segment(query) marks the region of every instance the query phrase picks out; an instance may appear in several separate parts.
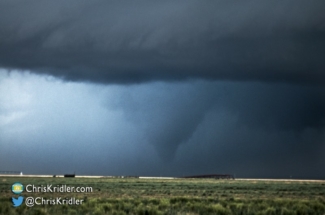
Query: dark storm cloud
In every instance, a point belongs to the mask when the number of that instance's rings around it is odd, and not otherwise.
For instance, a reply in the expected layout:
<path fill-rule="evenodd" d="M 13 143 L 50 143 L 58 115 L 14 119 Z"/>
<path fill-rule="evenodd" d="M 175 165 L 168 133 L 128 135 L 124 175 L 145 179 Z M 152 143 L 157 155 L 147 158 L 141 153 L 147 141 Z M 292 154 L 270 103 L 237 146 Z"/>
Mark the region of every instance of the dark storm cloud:
<path fill-rule="evenodd" d="M 245 87 L 245 89 L 239 89 L 236 91 L 229 92 L 229 101 L 227 102 L 229 109 L 238 114 L 239 118 L 243 124 L 255 127 L 263 126 L 266 130 L 292 130 L 301 131 L 305 128 L 319 128 L 325 126 L 325 91 L 324 87 L 316 87 L 306 86 L 304 87 L 286 84 L 269 84 L 253 83 Z"/>
<path fill-rule="evenodd" d="M 277 83 L 209 81 L 155 82 L 133 85 L 100 85 L 59 81 L 55 79 L 27 73 L 5 73 L 0 70 L 0 170 L 18 170 L 27 173 L 62 174 L 76 171 L 77 174 L 116 175 L 182 176 L 187 175 L 215 173 L 236 173 L 236 177 L 267 177 L 320 178 L 325 178 L 325 118 L 324 114 L 325 88 L 318 86 Z M 18 148 L 23 152 L 21 156 L 15 156 Z"/>
<path fill-rule="evenodd" d="M 0 154 L 0 168 L 24 166 L 33 172 L 70 171 L 78 170 L 93 174 L 103 174 L 186 175 L 216 172 L 235 173 L 245 176 L 288 177 L 287 173 L 304 176 L 324 177 L 325 123 L 325 24 L 324 1 L 228 1 L 55 1 L 0 1 L 0 68 L 26 70 L 38 74 L 46 74 L 70 81 L 104 83 L 108 85 L 97 85 L 43 80 L 42 76 L 12 72 L 1 77 L 6 85 L 0 85 Z M 15 162 L 14 149 L 24 147 L 25 154 Z M 58 166 L 49 168 L 54 160 Z M 113 85 L 109 83 L 117 83 L 125 85 Z"/>
<path fill-rule="evenodd" d="M 111 83 L 135 83 L 153 80 L 176 80 L 196 78 L 244 80 L 252 80 L 313 83 L 324 84 L 325 54 L 325 24 L 324 1 L 251 1 L 136 1 L 35 1 L 31 2 L 10 0 L 0 2 L 0 66 L 7 68 L 29 69 L 33 72 L 49 74 L 69 80 Z"/>
<path fill-rule="evenodd" d="M 134 86 L 121 97 L 120 108 L 125 111 L 127 117 L 145 131 L 148 142 L 154 146 L 162 160 L 170 162 L 177 157 L 177 152 L 184 156 L 187 152 L 187 158 L 196 157 L 191 165 L 203 166 L 202 156 L 196 153 L 205 154 L 204 159 L 219 161 L 218 157 L 222 159 L 238 154 L 237 161 L 241 160 L 242 164 L 259 160 L 269 163 L 276 157 L 286 160 L 286 156 L 291 153 L 290 158 L 295 160 L 306 159 L 316 154 L 318 160 L 324 146 L 325 108 L 325 89 L 321 87 L 302 86 L 283 84 L 270 84 L 249 82 L 245 83 L 227 82 L 193 82 L 174 85 L 168 85 L 161 83 L 152 84 L 151 87 L 145 86 Z M 186 146 L 192 142 L 196 142 L 190 151 L 183 152 L 178 149 L 192 146 Z M 212 154 L 220 154 L 216 157 Z"/>
<path fill-rule="evenodd" d="M 146 86 L 142 86 L 134 87 L 135 89 L 124 92 L 125 94 L 119 100 L 120 109 L 124 110 L 128 119 L 134 122 L 146 132 L 147 140 L 156 147 L 157 152 L 164 161 L 172 161 L 179 145 L 187 142 L 190 137 L 194 133 L 205 114 L 217 100 L 216 92 L 210 92 L 206 94 L 208 89 L 203 83 L 194 83 L 190 84 L 186 83 L 166 86 L 164 83 L 153 83 L 150 87 Z"/>

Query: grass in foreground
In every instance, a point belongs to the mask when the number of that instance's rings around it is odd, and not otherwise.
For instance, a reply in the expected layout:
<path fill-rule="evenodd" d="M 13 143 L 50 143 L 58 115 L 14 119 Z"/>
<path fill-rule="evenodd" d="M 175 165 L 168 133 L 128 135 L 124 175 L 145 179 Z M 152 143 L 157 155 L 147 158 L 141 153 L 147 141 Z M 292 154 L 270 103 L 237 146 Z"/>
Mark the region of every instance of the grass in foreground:
<path fill-rule="evenodd" d="M 69 178 L 9 178 L 0 178 L 1 182 L 0 187 L 0 214 L 12 215 L 17 214 L 83 214 L 87 215 L 96 214 L 125 214 L 144 215 L 175 214 L 179 215 L 216 214 L 294 214 L 298 215 L 302 214 L 325 215 L 325 182 L 293 182 L 255 181 L 221 180 L 207 179 L 178 179 L 174 180 L 140 179 L 113 179 L 109 178 L 93 179 Z M 11 191 L 11 185 L 18 181 L 25 185 L 29 184 L 40 185 L 52 184 L 53 186 L 65 184 L 69 186 L 88 186 L 93 187 L 93 193 L 21 193 L 25 198 L 29 196 L 46 198 L 65 197 L 75 197 L 86 201 L 80 206 L 57 205 L 35 206 L 31 208 L 24 205 L 14 208 L 10 200 L 13 195 Z"/>

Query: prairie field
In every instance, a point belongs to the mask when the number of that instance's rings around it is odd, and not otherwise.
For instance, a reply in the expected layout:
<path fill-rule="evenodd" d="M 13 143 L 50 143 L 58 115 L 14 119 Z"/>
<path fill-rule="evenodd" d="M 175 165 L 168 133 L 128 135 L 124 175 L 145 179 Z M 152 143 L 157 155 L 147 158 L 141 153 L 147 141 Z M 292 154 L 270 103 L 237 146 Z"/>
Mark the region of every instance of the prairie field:
<path fill-rule="evenodd" d="M 244 215 L 249 214 L 253 215 L 258 214 L 305 215 L 325 215 L 325 181 L 314 182 L 298 181 L 221 180 L 211 179 L 176 179 L 172 180 L 156 179 L 116 178 L 39 178 L 17 177 L 0 177 L 0 215 L 43 215 L 52 214 L 97 215 L 101 214 L 132 215 L 172 215 L 227 214 Z M 24 203 L 15 209 L 11 202 L 11 197 L 18 197 L 11 190 L 11 185 L 16 182 L 21 182 L 24 186 L 31 184 L 38 186 L 51 184 L 53 186 L 64 185 L 78 187 L 92 187 L 94 192 L 88 193 L 29 193 L 25 191 L 21 194 L 24 198 L 31 197 L 42 197 L 46 199 L 53 199 L 57 197 L 82 199 L 84 204 L 78 205 L 37 205 L 28 208 Z"/>

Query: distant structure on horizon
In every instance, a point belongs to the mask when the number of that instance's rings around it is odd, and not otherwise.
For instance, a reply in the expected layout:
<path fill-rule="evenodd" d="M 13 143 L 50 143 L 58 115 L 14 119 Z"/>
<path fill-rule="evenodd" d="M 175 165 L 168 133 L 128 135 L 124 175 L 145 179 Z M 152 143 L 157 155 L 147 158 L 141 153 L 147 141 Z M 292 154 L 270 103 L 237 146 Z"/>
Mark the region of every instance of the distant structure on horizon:
<path fill-rule="evenodd" d="M 72 174 L 64 174 L 64 177 L 75 177 L 76 176 L 75 172 Z"/>
<path fill-rule="evenodd" d="M 17 175 L 23 175 L 23 172 L 21 171 L 0 171 L 0 174 Z"/>

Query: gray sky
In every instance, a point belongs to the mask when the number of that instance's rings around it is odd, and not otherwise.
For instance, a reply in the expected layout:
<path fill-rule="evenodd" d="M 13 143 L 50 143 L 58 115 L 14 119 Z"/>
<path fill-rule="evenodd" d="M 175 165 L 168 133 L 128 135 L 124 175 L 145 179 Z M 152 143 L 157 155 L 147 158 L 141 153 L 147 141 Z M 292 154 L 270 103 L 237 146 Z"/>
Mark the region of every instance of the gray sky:
<path fill-rule="evenodd" d="M 62 174 L 76 171 L 77 174 L 115 175 L 150 175 L 177 176 L 216 173 L 232 173 L 239 177 L 325 178 L 325 60 L 325 15 L 322 10 L 325 6 L 324 1 L 240 1 L 154 1 L 123 2 L 103 1 L 60 1 L 52 2 L 0 1 L 0 170 L 15 170 L 31 173 Z"/>

